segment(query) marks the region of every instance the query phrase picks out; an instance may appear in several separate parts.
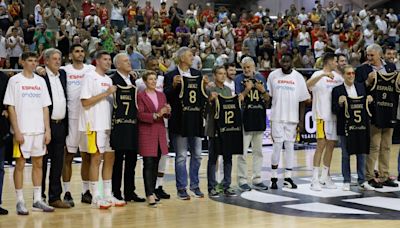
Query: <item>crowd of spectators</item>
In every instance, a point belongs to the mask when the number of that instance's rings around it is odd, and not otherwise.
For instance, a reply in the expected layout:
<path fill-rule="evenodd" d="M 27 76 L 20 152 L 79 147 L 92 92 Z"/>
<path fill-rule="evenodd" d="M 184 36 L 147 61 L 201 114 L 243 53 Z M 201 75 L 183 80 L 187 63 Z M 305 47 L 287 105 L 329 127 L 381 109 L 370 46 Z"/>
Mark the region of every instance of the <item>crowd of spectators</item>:
<path fill-rule="evenodd" d="M 158 58 L 164 71 L 175 67 L 174 54 L 179 47 L 186 46 L 191 48 L 195 56 L 193 67 L 197 69 L 211 68 L 216 65 L 221 65 L 227 62 L 238 64 L 242 58 L 249 56 L 253 58 L 259 68 L 266 70 L 277 67 L 283 53 L 290 52 L 294 55 L 294 67 L 299 68 L 319 68 L 321 64 L 320 57 L 327 52 L 341 53 L 347 56 L 350 64 L 355 66 L 363 62 L 365 47 L 372 43 L 377 43 L 384 47 L 390 46 L 399 50 L 400 14 L 392 9 L 369 9 L 368 4 L 360 11 L 346 11 L 343 6 L 332 1 L 323 6 L 317 0 L 311 12 L 307 12 L 303 7 L 299 9 L 293 4 L 286 11 L 271 17 L 269 9 L 260 7 L 256 10 L 236 9 L 230 10 L 223 6 L 217 8 L 208 3 L 202 6 L 191 3 L 187 9 L 181 9 L 176 0 L 169 8 L 164 1 L 157 11 L 149 0 L 143 6 L 135 0 L 103 0 L 97 1 L 83 0 L 79 6 L 76 1 L 38 0 L 33 12 L 25 12 L 23 0 L 3 0 L 0 4 L 0 68 L 18 68 L 18 59 L 22 52 L 29 50 L 37 51 L 40 57 L 39 62 L 43 63 L 43 50 L 50 47 L 57 47 L 63 54 L 63 62 L 68 63 L 68 47 L 75 43 L 83 44 L 87 53 L 87 62 L 91 63 L 96 51 L 105 50 L 114 55 L 120 52 L 128 52 L 133 69 L 142 69 L 146 58 L 152 55 Z"/>

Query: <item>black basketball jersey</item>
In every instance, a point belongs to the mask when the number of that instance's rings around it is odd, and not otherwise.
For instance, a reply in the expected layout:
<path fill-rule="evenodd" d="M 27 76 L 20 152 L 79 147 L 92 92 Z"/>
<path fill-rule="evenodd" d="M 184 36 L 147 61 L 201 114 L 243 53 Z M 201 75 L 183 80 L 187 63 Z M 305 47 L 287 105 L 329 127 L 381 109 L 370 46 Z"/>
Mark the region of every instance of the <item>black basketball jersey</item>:
<path fill-rule="evenodd" d="M 204 113 L 205 107 L 207 100 L 207 96 L 203 87 L 202 80 L 203 80 L 201 76 L 195 76 L 191 77 L 183 76 L 182 79 L 181 91 L 179 96 L 182 107 L 181 130 L 181 135 L 184 137 L 200 137 L 204 136 Z"/>
<path fill-rule="evenodd" d="M 349 154 L 369 154 L 370 139 L 369 126 L 369 122 L 371 115 L 368 102 L 365 96 L 360 97 L 354 98 L 347 97 L 345 104 L 345 117 L 346 115 L 345 124 L 346 147 Z"/>
<path fill-rule="evenodd" d="M 263 96 L 254 86 L 245 98 L 243 104 L 244 102 L 243 109 L 243 125 L 245 131 L 265 131 L 266 127 L 266 105 L 264 101 Z M 248 79 L 253 81 L 254 85 L 258 81 L 254 79 Z"/>
<path fill-rule="evenodd" d="M 400 89 L 397 83 L 400 78 L 400 73 L 395 72 L 387 74 L 377 73 L 377 77 L 373 85 L 370 90 L 370 92 L 373 97 L 374 101 L 372 111 L 372 118 L 371 123 L 380 128 L 393 128 L 395 123 L 397 122 L 397 111 L 399 96 Z"/>
<path fill-rule="evenodd" d="M 114 95 L 114 99 L 112 121 L 112 126 L 110 140 L 111 147 L 116 150 L 136 150 L 138 145 L 137 113 L 137 90 L 135 86 L 128 86 L 124 87 L 117 84 L 117 89 Z"/>
<path fill-rule="evenodd" d="M 219 94 L 216 103 L 216 113 L 215 115 L 216 123 L 217 139 L 220 140 L 221 149 L 220 153 L 222 154 L 226 153 L 235 154 L 243 154 L 243 137 L 242 120 L 241 105 L 238 96 L 229 97 L 225 97 Z"/>

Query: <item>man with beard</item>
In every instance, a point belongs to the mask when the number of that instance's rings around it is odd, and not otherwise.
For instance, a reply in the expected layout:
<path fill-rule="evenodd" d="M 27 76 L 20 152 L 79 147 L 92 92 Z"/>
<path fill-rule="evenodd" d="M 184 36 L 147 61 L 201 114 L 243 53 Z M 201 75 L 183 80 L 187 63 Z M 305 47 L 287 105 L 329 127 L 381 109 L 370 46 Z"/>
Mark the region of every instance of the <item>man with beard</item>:
<path fill-rule="evenodd" d="M 271 117 L 270 117 L 272 129 L 273 145 L 273 153 L 271 159 L 272 174 L 271 183 L 271 189 L 278 189 L 277 183 L 278 179 L 278 175 L 277 171 L 283 144 L 285 145 L 286 167 L 285 171 L 284 186 L 286 187 L 295 189 L 298 186 L 291 180 L 294 157 L 294 144 L 296 137 L 296 128 L 304 123 L 304 118 L 305 102 L 311 98 L 307 88 L 306 83 L 303 77 L 300 73 L 293 69 L 292 56 L 291 54 L 283 54 L 280 64 L 281 68 L 273 71 L 269 76 L 267 83 L 270 95 L 272 98 Z"/>

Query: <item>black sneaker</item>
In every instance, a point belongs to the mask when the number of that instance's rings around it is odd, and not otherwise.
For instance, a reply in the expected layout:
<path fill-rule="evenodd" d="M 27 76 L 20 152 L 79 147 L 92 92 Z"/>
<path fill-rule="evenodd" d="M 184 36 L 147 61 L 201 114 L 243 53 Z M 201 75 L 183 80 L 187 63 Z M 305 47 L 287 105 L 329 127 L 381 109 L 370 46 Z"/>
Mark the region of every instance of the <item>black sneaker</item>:
<path fill-rule="evenodd" d="M 8 214 L 8 210 L 4 209 L 5 208 L 0 207 L 0 215 L 7 215 Z"/>
<path fill-rule="evenodd" d="M 227 197 L 233 197 L 237 196 L 237 195 L 236 191 L 232 188 L 229 188 L 224 190 L 224 195 Z"/>
<path fill-rule="evenodd" d="M 398 187 L 399 185 L 392 180 L 390 179 L 388 179 L 382 183 L 383 186 L 394 187 Z"/>
<path fill-rule="evenodd" d="M 74 202 L 70 192 L 66 192 L 64 196 L 64 198 L 63 202 L 70 205 L 70 207 L 74 207 Z"/>
<path fill-rule="evenodd" d="M 278 189 L 277 183 L 278 179 L 279 178 L 271 178 L 271 189 L 275 189 L 274 190 Z"/>
<path fill-rule="evenodd" d="M 243 184 L 238 187 L 243 191 L 251 191 L 251 187 L 247 184 Z"/>
<path fill-rule="evenodd" d="M 383 187 L 382 183 L 377 182 L 375 179 L 372 179 L 368 181 L 369 185 L 375 188 L 383 188 Z"/>
<path fill-rule="evenodd" d="M 210 198 L 216 198 L 220 197 L 219 193 L 214 189 L 211 189 L 208 194 Z"/>
<path fill-rule="evenodd" d="M 162 186 L 159 186 L 154 192 L 157 197 L 161 199 L 170 199 L 170 194 L 169 194 L 164 191 Z"/>
<path fill-rule="evenodd" d="M 191 190 L 193 193 L 194 197 L 199 198 L 203 198 L 204 197 L 204 193 L 201 192 L 200 188 L 194 188 L 196 189 L 191 189 Z"/>
<path fill-rule="evenodd" d="M 81 201 L 82 203 L 91 204 L 92 202 L 92 196 L 89 190 L 88 190 L 83 194 L 81 194 Z"/>
<path fill-rule="evenodd" d="M 257 190 L 268 190 L 268 187 L 263 183 L 261 182 L 257 184 L 253 184 L 253 188 Z"/>
<path fill-rule="evenodd" d="M 190 197 L 187 192 L 186 189 L 180 189 L 182 190 L 178 190 L 177 194 L 179 199 L 184 200 L 190 200 Z"/>
<path fill-rule="evenodd" d="M 291 178 L 285 178 L 284 181 L 284 186 L 288 188 L 295 189 L 297 189 L 297 185 L 295 184 Z"/>

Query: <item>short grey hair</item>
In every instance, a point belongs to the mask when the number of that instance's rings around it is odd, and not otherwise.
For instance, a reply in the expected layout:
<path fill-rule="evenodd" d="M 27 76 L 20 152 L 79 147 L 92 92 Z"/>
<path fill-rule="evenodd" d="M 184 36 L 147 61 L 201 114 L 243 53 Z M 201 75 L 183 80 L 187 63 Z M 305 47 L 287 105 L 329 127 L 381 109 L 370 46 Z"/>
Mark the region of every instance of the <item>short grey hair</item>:
<path fill-rule="evenodd" d="M 125 56 L 129 57 L 127 53 L 118 53 L 113 59 L 113 63 L 116 68 L 119 62 L 120 57 Z"/>
<path fill-rule="evenodd" d="M 255 65 L 255 63 L 253 59 L 254 58 L 248 57 L 244 57 L 241 61 L 241 65 L 243 65 L 247 63 L 251 63 L 251 64 Z"/>
<path fill-rule="evenodd" d="M 62 52 L 58 49 L 54 48 L 49 48 L 45 50 L 44 53 L 44 58 L 45 60 L 49 60 L 51 56 L 57 53 L 58 54 L 61 56 L 62 56 Z"/>
<path fill-rule="evenodd" d="M 187 47 L 181 47 L 181 49 L 180 47 L 176 53 L 176 57 L 178 61 L 179 62 L 180 62 L 183 55 L 188 51 L 190 51 L 191 53 L 191 49 Z"/>
<path fill-rule="evenodd" d="M 371 51 L 375 51 L 379 53 L 381 57 L 383 54 L 383 50 L 381 46 L 377 44 L 373 43 L 375 44 L 370 44 L 366 49 L 367 52 Z"/>

